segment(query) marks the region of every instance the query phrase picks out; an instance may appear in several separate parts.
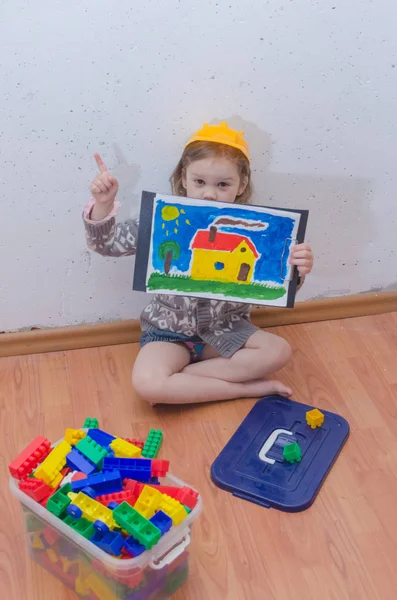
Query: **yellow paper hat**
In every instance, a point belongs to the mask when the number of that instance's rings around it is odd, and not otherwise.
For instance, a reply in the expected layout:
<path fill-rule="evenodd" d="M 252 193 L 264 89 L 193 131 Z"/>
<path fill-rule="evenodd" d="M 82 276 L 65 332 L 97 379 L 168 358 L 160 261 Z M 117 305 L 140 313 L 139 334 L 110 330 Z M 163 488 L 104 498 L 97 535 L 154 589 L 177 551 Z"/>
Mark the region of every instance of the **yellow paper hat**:
<path fill-rule="evenodd" d="M 234 147 L 239 150 L 250 160 L 249 152 L 249 148 L 242 131 L 237 131 L 230 128 L 226 122 L 222 122 L 217 125 L 210 125 L 205 123 L 202 128 L 195 132 L 191 137 L 185 147 L 196 141 L 205 141 L 223 144 Z"/>

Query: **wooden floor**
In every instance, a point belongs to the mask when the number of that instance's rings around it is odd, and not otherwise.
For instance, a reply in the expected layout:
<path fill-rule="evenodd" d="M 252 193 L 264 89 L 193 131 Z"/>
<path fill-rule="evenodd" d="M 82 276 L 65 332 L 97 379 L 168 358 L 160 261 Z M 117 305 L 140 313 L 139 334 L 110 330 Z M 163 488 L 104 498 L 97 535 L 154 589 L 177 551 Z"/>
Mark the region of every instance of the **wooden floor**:
<path fill-rule="evenodd" d="M 162 455 L 170 459 L 176 474 L 200 490 L 204 498 L 205 508 L 193 531 L 190 580 L 174 597 L 178 600 L 395 600 L 397 587 L 397 313 L 379 316 L 285 327 L 278 330 L 295 348 L 294 359 L 281 378 L 295 389 L 294 398 L 342 414 L 351 424 L 351 435 L 312 508 L 303 513 L 287 514 L 265 509 L 237 499 L 213 486 L 209 478 L 210 465 L 252 406 L 251 400 L 186 407 L 162 407 L 153 409 L 134 397 L 130 382 L 130 372 L 138 347 L 129 345 L 0 359 L 0 477 L 0 582 L 5 600 L 70 600 L 76 596 L 35 565 L 30 566 L 25 556 L 20 510 L 8 491 L 7 463 L 35 435 L 44 434 L 53 440 L 61 437 L 66 426 L 80 426 L 87 415 L 98 417 L 103 428 L 127 436 L 145 436 L 150 426 L 163 428 L 165 437 Z"/>

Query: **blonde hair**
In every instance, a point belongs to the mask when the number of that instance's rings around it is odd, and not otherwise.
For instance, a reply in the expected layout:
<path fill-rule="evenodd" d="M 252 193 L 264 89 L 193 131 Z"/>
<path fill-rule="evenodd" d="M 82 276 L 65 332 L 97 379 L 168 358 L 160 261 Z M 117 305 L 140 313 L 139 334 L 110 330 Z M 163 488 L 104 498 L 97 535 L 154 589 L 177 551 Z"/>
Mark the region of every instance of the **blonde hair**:
<path fill-rule="evenodd" d="M 225 158 L 236 164 L 241 182 L 246 182 L 246 186 L 242 194 L 236 197 L 235 202 L 241 204 L 247 204 L 252 196 L 251 171 L 249 160 L 239 149 L 221 143 L 202 141 L 197 141 L 188 145 L 184 150 L 180 160 L 173 172 L 170 179 L 173 195 L 186 196 L 186 190 L 183 184 L 183 175 L 189 165 L 196 161 L 212 157 L 218 157 Z"/>

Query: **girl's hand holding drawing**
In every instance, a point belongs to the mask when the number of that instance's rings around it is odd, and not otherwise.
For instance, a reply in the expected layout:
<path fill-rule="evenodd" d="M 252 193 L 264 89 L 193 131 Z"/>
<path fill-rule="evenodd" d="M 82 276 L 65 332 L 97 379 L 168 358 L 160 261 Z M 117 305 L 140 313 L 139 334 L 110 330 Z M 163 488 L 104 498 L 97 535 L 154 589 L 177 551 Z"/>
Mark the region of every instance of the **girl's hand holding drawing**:
<path fill-rule="evenodd" d="M 303 243 L 294 246 L 291 248 L 290 263 L 298 268 L 299 276 L 302 277 L 310 273 L 313 267 L 313 256 L 311 248 L 307 243 Z"/>
<path fill-rule="evenodd" d="M 95 201 L 95 204 L 91 213 L 91 219 L 96 221 L 104 219 L 112 210 L 118 190 L 118 182 L 116 178 L 111 175 L 107 167 L 98 153 L 95 153 L 94 156 L 99 172 L 90 185 L 90 190 Z"/>

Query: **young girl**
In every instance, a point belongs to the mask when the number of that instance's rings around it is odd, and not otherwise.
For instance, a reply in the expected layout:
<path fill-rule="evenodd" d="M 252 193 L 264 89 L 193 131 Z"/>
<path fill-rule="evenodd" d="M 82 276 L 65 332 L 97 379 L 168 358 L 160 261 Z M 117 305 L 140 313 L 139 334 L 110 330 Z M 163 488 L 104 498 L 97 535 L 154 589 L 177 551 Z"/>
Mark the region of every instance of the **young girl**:
<path fill-rule="evenodd" d="M 273 334 L 262 331 L 250 322 L 250 305 L 233 302 L 176 296 L 155 295 L 141 316 L 142 335 L 141 348 L 135 363 L 132 378 L 135 390 L 150 403 L 189 403 L 278 394 L 290 396 L 292 391 L 280 382 L 268 377 L 284 366 L 291 358 L 291 348 L 285 340 Z M 229 128 L 225 122 L 218 125 L 206 125 L 193 135 L 186 146 L 170 180 L 173 194 L 198 199 L 244 204 L 250 200 L 252 191 L 248 146 L 242 133 Z M 99 171 L 90 187 L 93 198 L 84 211 L 84 218 L 88 247 L 103 256 L 124 256 L 136 254 L 138 223 L 132 219 L 116 224 L 118 182 L 110 173 L 99 155 L 94 154 Z M 292 249 L 290 263 L 297 266 L 301 281 L 312 269 L 313 259 L 310 247 L 306 244 L 298 244 Z"/>

